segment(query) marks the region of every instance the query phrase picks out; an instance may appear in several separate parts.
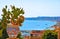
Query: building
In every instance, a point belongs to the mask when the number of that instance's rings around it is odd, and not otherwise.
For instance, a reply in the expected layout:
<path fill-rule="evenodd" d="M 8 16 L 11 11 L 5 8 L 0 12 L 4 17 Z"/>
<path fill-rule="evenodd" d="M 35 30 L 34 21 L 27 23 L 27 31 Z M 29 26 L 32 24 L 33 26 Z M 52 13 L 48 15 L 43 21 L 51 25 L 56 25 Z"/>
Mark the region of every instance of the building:
<path fill-rule="evenodd" d="M 33 30 L 28 32 L 24 31 L 21 32 L 25 33 L 23 35 L 23 39 L 42 39 L 42 36 L 45 31 L 43 30 L 39 31 L 41 30 Z"/>
<path fill-rule="evenodd" d="M 30 34 L 31 38 L 30 36 L 30 39 L 42 39 L 42 36 L 45 31 L 43 30 L 39 31 L 41 30 L 32 30 L 32 32 Z"/>

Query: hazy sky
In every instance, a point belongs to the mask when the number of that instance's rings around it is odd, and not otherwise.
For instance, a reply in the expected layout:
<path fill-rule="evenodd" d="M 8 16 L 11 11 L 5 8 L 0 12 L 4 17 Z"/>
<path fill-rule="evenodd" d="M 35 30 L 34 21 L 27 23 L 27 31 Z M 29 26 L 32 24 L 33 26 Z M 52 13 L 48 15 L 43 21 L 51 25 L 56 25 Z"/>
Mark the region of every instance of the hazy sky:
<path fill-rule="evenodd" d="M 2 8 L 6 5 L 10 8 L 9 6 L 11 5 L 15 5 L 16 7 L 20 7 L 24 8 L 25 12 L 24 16 L 27 17 L 31 17 L 44 16 L 60 16 L 60 0 L 0 0 L 0 14 L 1 16 L 2 10 Z M 1 18 L 2 17 L 0 17 L 0 18 Z"/>

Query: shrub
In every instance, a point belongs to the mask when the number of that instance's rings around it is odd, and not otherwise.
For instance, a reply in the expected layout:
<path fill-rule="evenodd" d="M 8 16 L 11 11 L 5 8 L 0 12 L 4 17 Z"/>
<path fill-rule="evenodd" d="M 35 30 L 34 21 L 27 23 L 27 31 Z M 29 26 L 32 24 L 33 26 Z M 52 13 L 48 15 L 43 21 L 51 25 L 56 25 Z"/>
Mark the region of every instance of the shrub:
<path fill-rule="evenodd" d="M 45 39 L 57 39 L 58 35 L 57 37 L 57 32 L 55 32 L 52 30 L 46 30 L 43 35 L 42 38 Z"/>

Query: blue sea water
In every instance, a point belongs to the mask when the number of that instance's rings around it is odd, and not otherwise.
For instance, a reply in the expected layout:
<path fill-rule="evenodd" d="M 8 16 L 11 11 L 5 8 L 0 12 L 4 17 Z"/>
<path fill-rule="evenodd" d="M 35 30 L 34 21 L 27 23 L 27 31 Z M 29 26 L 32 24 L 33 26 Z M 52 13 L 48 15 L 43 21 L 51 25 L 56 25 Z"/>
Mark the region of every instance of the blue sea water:
<path fill-rule="evenodd" d="M 54 26 L 57 22 L 44 20 L 25 20 L 21 27 L 20 26 L 20 30 L 43 30 L 47 29 L 52 26 Z"/>

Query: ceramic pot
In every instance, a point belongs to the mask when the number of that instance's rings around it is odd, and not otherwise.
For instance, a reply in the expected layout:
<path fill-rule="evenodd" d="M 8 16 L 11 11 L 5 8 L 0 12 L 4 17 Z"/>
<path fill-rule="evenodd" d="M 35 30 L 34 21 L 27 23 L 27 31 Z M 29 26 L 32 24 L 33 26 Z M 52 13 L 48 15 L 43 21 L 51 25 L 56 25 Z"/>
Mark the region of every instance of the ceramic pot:
<path fill-rule="evenodd" d="M 7 29 L 7 31 L 9 38 L 16 38 L 20 31 L 18 25 L 17 27 L 13 26 L 10 22 L 10 24 L 8 24 Z"/>

